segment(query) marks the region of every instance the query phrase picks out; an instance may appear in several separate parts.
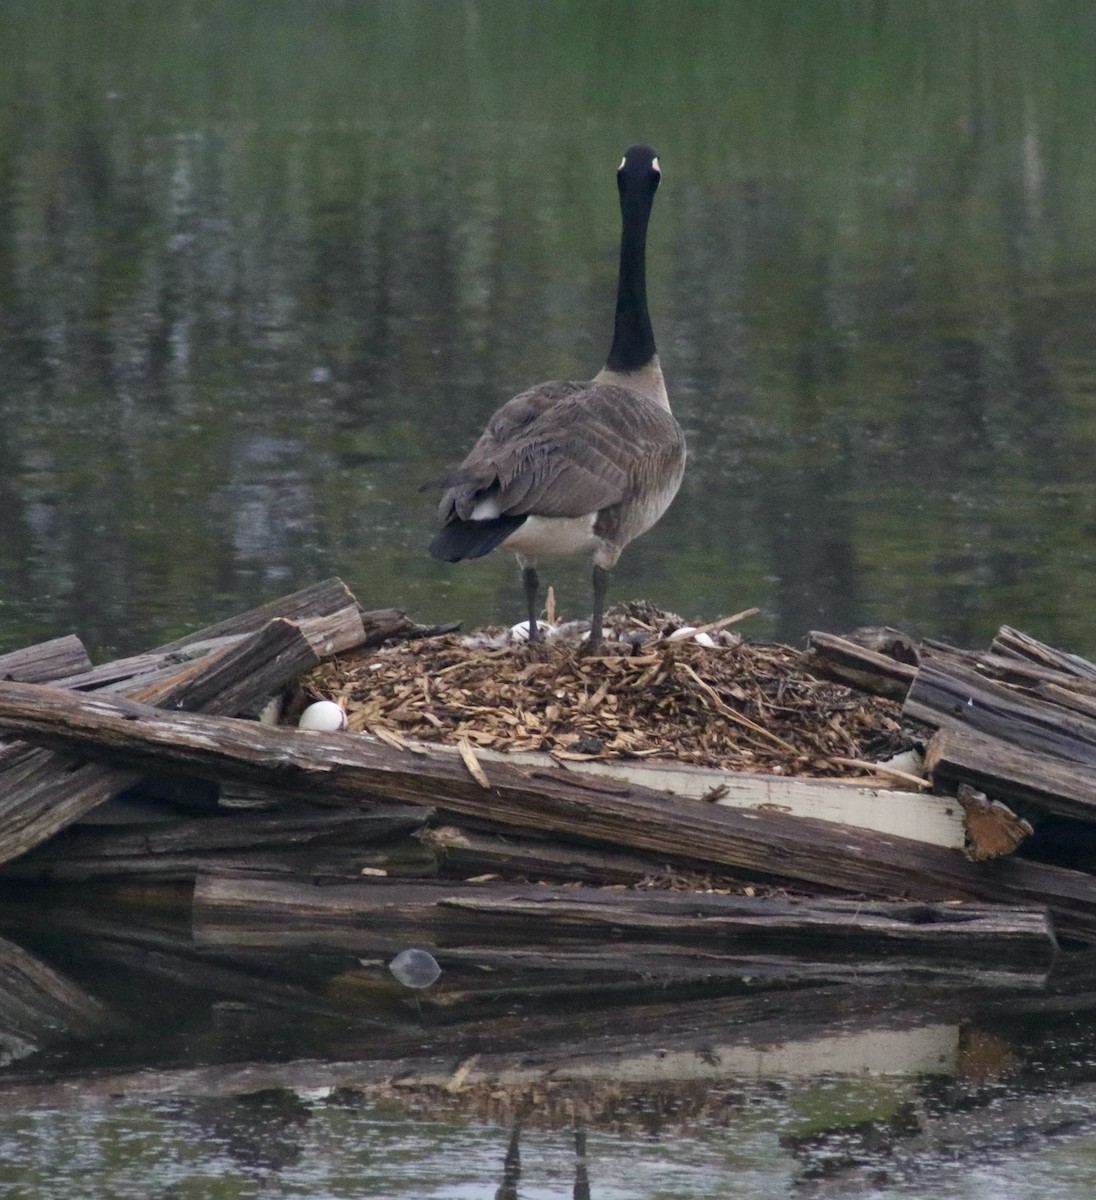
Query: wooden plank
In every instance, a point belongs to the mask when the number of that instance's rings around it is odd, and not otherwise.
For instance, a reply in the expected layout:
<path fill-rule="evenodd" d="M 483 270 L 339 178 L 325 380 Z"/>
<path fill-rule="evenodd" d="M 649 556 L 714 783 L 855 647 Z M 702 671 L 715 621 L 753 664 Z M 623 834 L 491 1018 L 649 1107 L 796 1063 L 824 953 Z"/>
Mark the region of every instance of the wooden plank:
<path fill-rule="evenodd" d="M 936 728 L 966 728 L 1001 739 L 1024 749 L 1096 767 L 1096 721 L 1031 699 L 968 668 L 952 665 L 946 671 L 927 664 L 921 668 L 903 707 L 903 715 Z"/>
<path fill-rule="evenodd" d="M 71 693 L 48 686 L 0 683 L 0 727 L 70 750 L 144 768 L 170 769 L 207 778 L 230 777 L 286 790 L 299 789 L 306 779 L 314 801 L 357 804 L 364 796 L 435 806 L 512 828 L 537 829 L 555 835 L 655 852 L 663 857 L 741 869 L 768 880 L 795 881 L 876 896 L 930 900 L 973 899 L 1022 904 L 1047 904 L 1062 935 L 1096 941 L 1096 880 L 1088 875 L 1011 857 L 973 864 L 954 851 L 838 825 L 766 811 L 742 811 L 672 797 L 633 785 L 583 783 L 561 771 L 528 771 L 485 760 L 481 765 L 491 785 L 485 790 L 462 765 L 444 756 L 406 752 L 361 736 L 266 729 L 254 723 L 158 710 L 126 700 Z"/>
<path fill-rule="evenodd" d="M 91 667 L 90 659 L 80 638 L 70 634 L 0 655 L 0 679 L 33 683 L 51 682 Z"/>
<path fill-rule="evenodd" d="M 963 812 L 952 797 L 930 795 L 894 788 L 865 786 L 846 782 L 787 777 L 620 760 L 614 762 L 569 760 L 560 764 L 548 754 L 533 752 L 504 753 L 477 747 L 477 758 L 549 770 L 560 767 L 568 772 L 635 785 L 691 799 L 710 801 L 726 807 L 772 811 L 837 823 L 958 850 L 964 846 Z M 456 747 L 432 743 L 416 743 L 421 749 L 456 754 Z"/>
<path fill-rule="evenodd" d="M 937 782 L 951 785 L 966 782 L 998 799 L 1013 803 L 1034 804 L 1041 810 L 1088 822 L 1096 822 L 1096 767 L 1073 763 L 1029 750 L 967 728 L 955 727 L 938 730 L 926 747 L 925 767 Z"/>
<path fill-rule="evenodd" d="M 206 872 L 196 880 L 193 911 L 196 924 L 208 924 L 221 916 L 238 923 L 243 917 L 260 924 L 347 922 L 375 929 L 397 925 L 445 933 L 447 944 L 464 933 L 481 938 L 488 929 L 494 939 L 543 941 L 571 937 L 595 940 L 648 937 L 683 945 L 697 940 L 714 953 L 720 950 L 799 945 L 815 954 L 836 947 L 874 955 L 918 951 L 961 958 L 964 962 L 995 961 L 1002 956 L 1022 956 L 1028 965 L 1048 967 L 1057 949 L 1045 908 L 830 900 L 812 900 L 647 890 L 629 891 L 500 884 L 399 884 L 375 881 L 321 887 L 236 874 Z"/>
<path fill-rule="evenodd" d="M 141 777 L 141 771 L 119 764 L 83 761 L 83 757 L 47 749 L 34 750 L 5 761 L 0 776 L 0 863 L 9 861 L 46 840 L 106 800 L 132 787 Z M 260 700 L 319 661 L 310 644 L 293 624 L 280 618 L 269 623 L 251 637 L 197 663 L 184 665 L 175 675 L 145 690 L 145 698 L 175 708 L 202 706 L 215 712 L 231 712 Z M 84 696 L 53 688 L 56 695 Z"/>

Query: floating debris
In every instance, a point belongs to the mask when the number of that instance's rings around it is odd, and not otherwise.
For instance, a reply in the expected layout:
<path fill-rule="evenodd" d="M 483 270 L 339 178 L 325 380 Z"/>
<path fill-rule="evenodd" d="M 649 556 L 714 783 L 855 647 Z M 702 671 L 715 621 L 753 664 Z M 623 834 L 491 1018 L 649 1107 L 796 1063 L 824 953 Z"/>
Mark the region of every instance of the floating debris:
<path fill-rule="evenodd" d="M 429 952 L 416 948 L 402 950 L 388 965 L 391 972 L 400 983 L 409 988 L 422 989 L 431 986 L 441 976 L 441 969 L 435 958 Z"/>

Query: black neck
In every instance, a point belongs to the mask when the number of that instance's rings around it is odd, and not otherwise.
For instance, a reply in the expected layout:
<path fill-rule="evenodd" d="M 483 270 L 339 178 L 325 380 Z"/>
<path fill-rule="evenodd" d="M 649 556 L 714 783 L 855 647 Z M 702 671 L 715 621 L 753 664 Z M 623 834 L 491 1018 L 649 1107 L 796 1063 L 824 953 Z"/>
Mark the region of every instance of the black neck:
<path fill-rule="evenodd" d="M 622 232 L 614 334 L 607 362 L 607 368 L 617 371 L 634 371 L 648 364 L 655 357 L 656 349 L 647 304 L 645 272 L 647 226 L 653 199 L 653 191 L 640 191 L 631 187 L 622 187 L 621 194 Z"/>

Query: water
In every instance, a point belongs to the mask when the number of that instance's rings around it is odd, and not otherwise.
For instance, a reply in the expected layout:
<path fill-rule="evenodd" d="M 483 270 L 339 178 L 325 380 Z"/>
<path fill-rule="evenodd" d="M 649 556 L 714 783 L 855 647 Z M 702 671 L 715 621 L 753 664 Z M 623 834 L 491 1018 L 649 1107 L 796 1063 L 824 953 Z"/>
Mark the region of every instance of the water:
<path fill-rule="evenodd" d="M 0 7 L 0 651 L 75 630 L 98 658 L 143 648 L 335 573 L 369 606 L 404 606 L 418 620 L 513 621 L 523 615 L 515 570 L 500 558 L 450 568 L 426 557 L 434 506 L 417 486 L 462 454 L 499 402 L 541 378 L 590 376 L 607 352 L 616 255 L 615 164 L 630 141 L 653 142 L 665 172 L 652 223 L 649 278 L 656 338 L 692 456 L 684 489 L 661 525 L 625 552 L 611 591 L 705 619 L 759 604 L 750 634 L 796 641 L 809 629 L 883 623 L 977 647 L 1004 621 L 1072 651 L 1095 655 L 1096 439 L 1096 11 L 1086 0 L 784 3 L 429 3 L 201 2 L 149 5 L 48 0 Z M 556 1081 L 601 1044 L 526 1045 L 542 1068 L 525 1092 L 448 1097 L 436 1087 L 330 1094 L 330 1081 L 261 1076 L 262 1091 L 185 1071 L 229 1063 L 383 1061 L 373 1009 L 326 1017 L 320 976 L 259 978 L 190 987 L 187 964 L 152 944 L 83 958 L 44 939 L 9 979 L 60 979 L 44 1019 L 18 984 L 0 1022 L 10 1063 L 0 1074 L 0 1188 L 20 1196 L 493 1196 L 502 1183 L 515 1094 L 524 1097 L 521 1196 L 576 1196 L 574 1125 L 587 1129 L 590 1194 L 600 1197 L 830 1195 L 1038 1198 L 1091 1192 L 1096 1175 L 1086 989 L 1067 989 L 1042 1013 L 1026 999 L 963 1003 L 927 1022 L 922 995 L 875 1015 L 851 1046 L 806 1019 L 779 1044 L 806 1047 L 798 1075 L 745 1034 L 717 1069 L 692 1045 L 691 1083 L 652 1073 L 680 1013 L 589 1086 Z M 587 567 L 563 563 L 544 572 L 566 617 L 589 607 Z M 420 1035 L 408 1008 L 400 1043 L 471 1054 L 498 1031 Z M 80 1082 L 40 1095 L 27 1081 L 61 1071 Z M 126 1075 L 125 1100 L 95 1090 L 102 1071 Z M 581 1031 L 598 1021 L 585 1009 L 563 1022 Z"/>
<path fill-rule="evenodd" d="M 658 528 L 627 550 L 612 591 L 706 619 L 760 604 L 751 633 L 796 641 L 809 629 L 883 623 L 979 646 L 1005 621 L 1081 653 L 1096 653 L 1090 604 L 1096 575 L 1092 317 L 1096 288 L 1096 86 L 1091 5 L 1007 3 L 655 4 L 364 3 L 178 4 L 139 11 L 103 0 L 70 8 L 48 2 L 5 9 L 0 47 L 0 358 L 4 381 L 0 435 L 0 649 L 74 628 L 97 653 L 138 649 L 333 572 L 344 576 L 367 606 L 403 605 L 420 620 L 513 621 L 522 611 L 515 569 L 501 557 L 451 568 L 424 556 L 435 514 L 417 485 L 459 457 L 501 400 L 544 377 L 589 377 L 607 353 L 618 230 L 613 173 L 623 146 L 641 137 L 657 145 L 665 171 L 652 226 L 650 286 L 656 335 L 692 456 L 684 491 Z M 561 563 L 549 572 L 565 615 L 588 611 L 587 566 Z"/>

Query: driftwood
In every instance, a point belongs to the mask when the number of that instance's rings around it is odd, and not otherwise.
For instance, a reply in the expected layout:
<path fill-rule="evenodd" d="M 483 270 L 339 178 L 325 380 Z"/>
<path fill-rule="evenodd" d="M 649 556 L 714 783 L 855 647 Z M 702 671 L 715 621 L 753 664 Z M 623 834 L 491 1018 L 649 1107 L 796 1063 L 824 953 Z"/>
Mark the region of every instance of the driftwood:
<path fill-rule="evenodd" d="M 1055 649 L 1007 625 L 1000 628 L 991 646 L 992 653 L 1041 665 L 1076 679 L 1096 685 L 1096 665 L 1078 656 Z"/>
<path fill-rule="evenodd" d="M 964 728 L 999 738 L 1020 748 L 1096 768 L 1096 721 L 1029 698 L 968 668 L 951 666 L 945 671 L 926 663 L 920 670 L 903 707 L 904 716 L 936 728 Z"/>
<path fill-rule="evenodd" d="M 1064 936 L 1096 941 L 1096 879 L 1084 874 L 1011 858 L 976 864 L 951 851 L 819 821 L 791 818 L 776 812 L 742 812 L 693 801 L 676 800 L 644 788 L 592 786 L 559 772 L 524 772 L 508 765 L 485 762 L 479 767 L 489 785 L 485 789 L 464 764 L 428 754 L 415 754 L 351 735 L 318 735 L 266 729 L 254 723 L 163 711 L 125 700 L 75 694 L 51 687 L 0 683 L 0 726 L 49 744 L 143 768 L 153 766 L 208 778 L 228 777 L 298 790 L 306 777 L 314 801 L 346 804 L 379 798 L 428 805 L 505 825 L 655 852 L 666 857 L 744 870 L 768 880 L 789 880 L 883 897 L 905 896 L 921 900 L 974 899 L 1023 904 L 1047 904 Z"/>
<path fill-rule="evenodd" d="M 7 1058 L 24 1056 L 48 1044 L 70 1036 L 90 1037 L 120 1024 L 119 1018 L 97 999 L 87 993 L 78 985 L 23 948 L 5 939 L 0 939 L 0 1056 Z"/>
<path fill-rule="evenodd" d="M 999 737 L 991 737 L 968 728 L 958 726 L 942 728 L 932 737 L 926 748 L 925 768 L 937 782 L 948 786 L 966 782 L 1008 803 L 1035 805 L 1039 810 L 1089 822 L 1096 822 L 1096 765 L 1082 765 L 1016 746 Z"/>
<path fill-rule="evenodd" d="M 141 771 L 120 765 L 83 761 L 82 757 L 46 750 L 34 750 L 5 762 L 0 782 L 0 862 L 7 861 L 38 845 L 106 800 L 130 788 L 141 776 Z M 258 633 L 197 663 L 185 665 L 168 679 L 144 689 L 145 697 L 175 708 L 201 706 L 218 711 L 231 711 L 266 698 L 270 690 L 296 678 L 302 668 L 319 660 L 309 643 L 292 623 L 281 619 L 269 622 Z M 57 689 L 59 695 L 80 696 Z"/>
<path fill-rule="evenodd" d="M 927 949 L 973 962 L 1015 957 L 1034 967 L 1048 967 L 1057 949 L 1045 909 L 1024 909 L 993 906 L 811 900 L 665 891 L 616 891 L 481 884 L 389 884 L 380 881 L 319 887 L 231 874 L 204 873 L 195 884 L 194 921 L 199 926 L 223 916 L 238 923 L 244 917 L 261 925 L 334 922 L 366 923 L 371 931 L 399 926 L 445 934 L 447 943 L 461 935 L 540 943 L 565 937 L 655 939 L 683 944 L 699 941 L 711 951 L 779 946 L 807 948 L 814 954 L 837 948 L 881 955 Z"/>
<path fill-rule="evenodd" d="M 79 638 L 74 635 L 65 635 L 33 646 L 0 655 L 0 679 L 23 682 L 40 683 L 55 681 L 90 668 L 91 664 L 85 648 Z"/>
<path fill-rule="evenodd" d="M 70 827 L 46 843 L 0 868 L 0 878 L 42 881 L 81 881 L 104 879 L 192 880 L 199 871 L 214 867 L 291 874 L 300 879 L 361 878 L 363 869 L 384 871 L 391 875 L 433 875 L 437 869 L 437 856 L 417 842 L 405 837 L 381 848 L 375 845 L 421 829 L 431 811 L 413 806 L 378 805 L 363 811 L 295 811 L 276 815 L 247 813 L 151 823 Z"/>
<path fill-rule="evenodd" d="M 900 661 L 889 655 L 839 636 L 818 631 L 808 633 L 808 649 L 805 660 L 809 668 L 817 674 L 836 679 L 859 689 L 900 701 L 904 698 L 917 673 L 918 667 L 910 662 Z"/>

